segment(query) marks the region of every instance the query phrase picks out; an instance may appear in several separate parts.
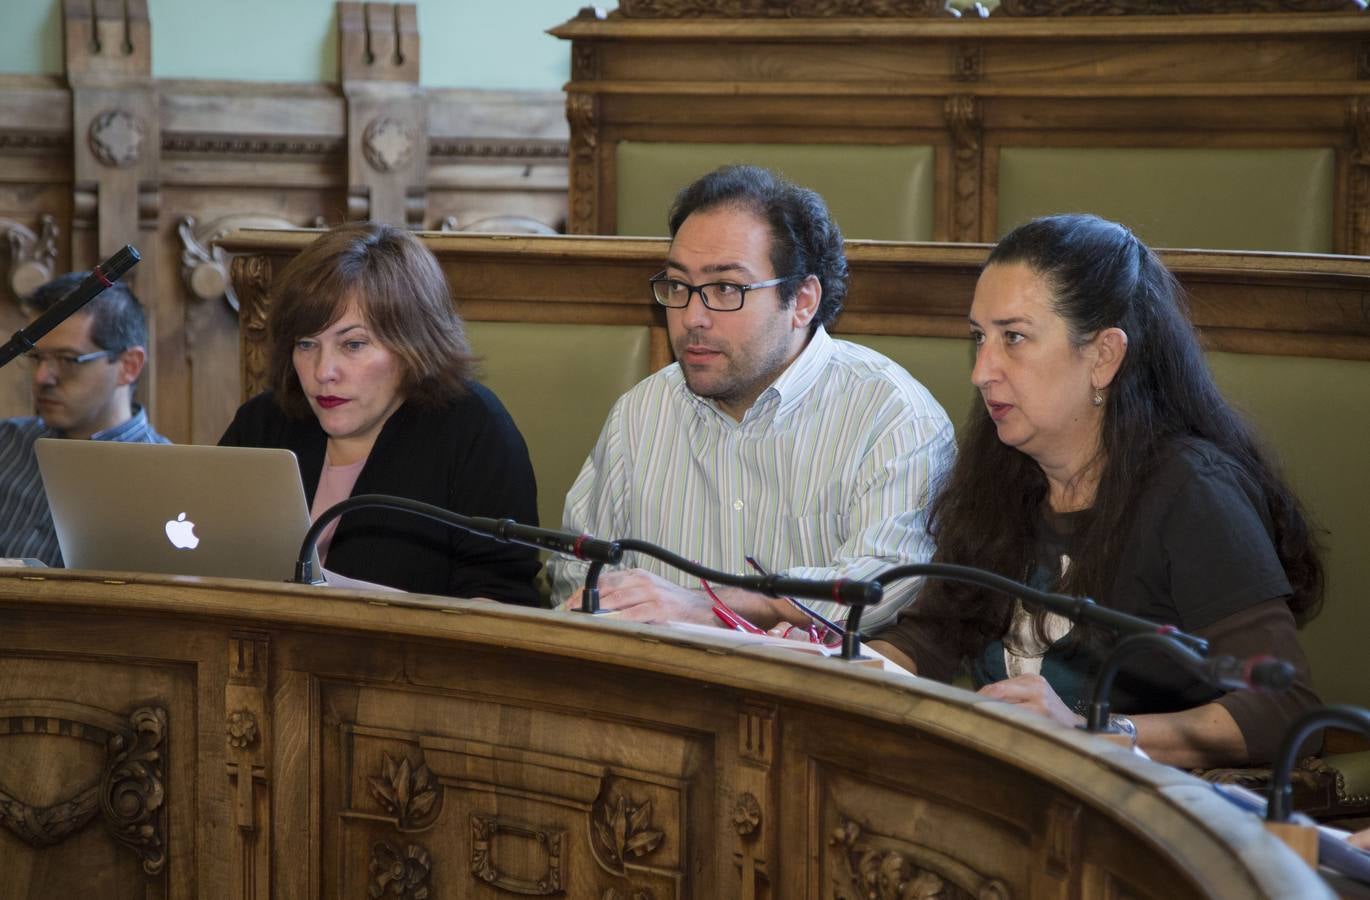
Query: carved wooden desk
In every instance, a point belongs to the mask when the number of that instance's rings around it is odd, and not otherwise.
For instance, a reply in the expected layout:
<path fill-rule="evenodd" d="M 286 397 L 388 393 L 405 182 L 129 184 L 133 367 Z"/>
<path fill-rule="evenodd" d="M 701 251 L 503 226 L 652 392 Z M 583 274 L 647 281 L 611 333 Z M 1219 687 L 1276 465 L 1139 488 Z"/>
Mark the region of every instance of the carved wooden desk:
<path fill-rule="evenodd" d="M 0 591 L 0 897 L 325 897 L 484 898 L 546 896 L 608 900 L 692 898 L 1113 897 L 1320 897 L 1327 889 L 1293 854 L 1190 777 L 953 688 L 746 645 L 726 632 L 703 637 L 577 615 L 413 596 L 366 594 L 260 583 L 59 571 L 2 570 Z"/>

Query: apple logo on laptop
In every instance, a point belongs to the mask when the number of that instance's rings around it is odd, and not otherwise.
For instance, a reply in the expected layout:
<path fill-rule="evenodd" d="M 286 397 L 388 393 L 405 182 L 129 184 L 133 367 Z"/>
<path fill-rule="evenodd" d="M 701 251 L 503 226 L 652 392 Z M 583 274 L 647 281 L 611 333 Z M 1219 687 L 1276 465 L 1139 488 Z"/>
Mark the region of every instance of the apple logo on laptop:
<path fill-rule="evenodd" d="M 172 545 L 178 549 L 195 549 L 198 545 L 199 539 L 194 533 L 195 522 L 186 520 L 186 512 L 181 512 L 176 519 L 167 521 L 165 525 L 165 532 Z"/>

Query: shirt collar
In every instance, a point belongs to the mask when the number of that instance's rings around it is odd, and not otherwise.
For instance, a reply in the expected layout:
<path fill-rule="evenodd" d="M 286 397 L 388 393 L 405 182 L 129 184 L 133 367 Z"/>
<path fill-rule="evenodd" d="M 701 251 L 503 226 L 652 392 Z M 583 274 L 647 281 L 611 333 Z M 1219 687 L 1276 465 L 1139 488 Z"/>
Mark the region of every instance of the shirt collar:
<path fill-rule="evenodd" d="M 149 428 L 145 409 L 138 405 L 134 405 L 132 414 L 129 419 L 108 429 L 95 433 L 90 437 L 93 440 L 126 441 L 146 431 Z"/>
<path fill-rule="evenodd" d="M 779 397 L 779 404 L 776 411 L 777 416 L 782 415 L 795 407 L 816 384 L 820 375 L 827 365 L 835 350 L 835 345 L 823 326 L 819 325 L 800 354 L 782 373 L 762 396 L 774 390 Z"/>

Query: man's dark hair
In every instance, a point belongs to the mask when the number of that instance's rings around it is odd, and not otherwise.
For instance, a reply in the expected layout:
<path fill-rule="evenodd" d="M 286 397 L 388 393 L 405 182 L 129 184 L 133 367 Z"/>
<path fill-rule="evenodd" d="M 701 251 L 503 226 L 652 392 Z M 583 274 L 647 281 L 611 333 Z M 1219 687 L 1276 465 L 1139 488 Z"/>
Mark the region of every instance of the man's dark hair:
<path fill-rule="evenodd" d="M 817 277 L 822 287 L 821 302 L 809 328 L 829 325 L 841 310 L 847 287 L 848 271 L 842 235 L 821 197 L 814 191 L 800 187 L 761 167 L 734 164 L 717 169 L 679 191 L 667 217 L 671 238 L 691 214 L 726 206 L 736 206 L 750 211 L 769 224 L 771 235 L 770 261 L 777 276 L 795 276 L 794 280 L 779 286 L 782 307 L 793 301 L 803 277 L 811 274 Z"/>
<path fill-rule="evenodd" d="M 79 314 L 91 315 L 91 338 L 96 347 L 105 350 L 120 351 L 136 346 L 148 348 L 147 324 L 143 306 L 125 283 L 117 281 L 78 310 Z M 25 306 L 35 314 L 44 313 L 73 290 L 90 275 L 89 271 L 67 273 L 40 286 L 25 301 Z"/>

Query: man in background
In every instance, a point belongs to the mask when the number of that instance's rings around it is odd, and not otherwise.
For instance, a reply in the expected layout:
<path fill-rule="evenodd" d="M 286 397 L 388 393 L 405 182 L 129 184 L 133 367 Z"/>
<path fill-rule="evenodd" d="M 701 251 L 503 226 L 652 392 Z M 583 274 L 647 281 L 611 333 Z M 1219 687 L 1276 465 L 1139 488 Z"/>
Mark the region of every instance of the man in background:
<path fill-rule="evenodd" d="M 170 443 L 152 428 L 143 409 L 133 402 L 133 391 L 147 361 L 147 325 L 142 305 L 125 284 L 118 281 L 44 336 L 23 359 L 31 372 L 36 416 L 0 420 L 0 558 L 36 558 L 54 567 L 63 564 L 34 449 L 39 437 L 161 443 Z M 34 316 L 42 314 L 78 286 L 90 273 L 68 273 L 38 288 L 25 304 Z"/>

